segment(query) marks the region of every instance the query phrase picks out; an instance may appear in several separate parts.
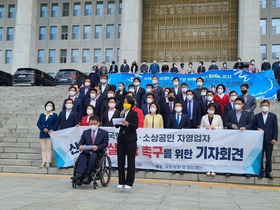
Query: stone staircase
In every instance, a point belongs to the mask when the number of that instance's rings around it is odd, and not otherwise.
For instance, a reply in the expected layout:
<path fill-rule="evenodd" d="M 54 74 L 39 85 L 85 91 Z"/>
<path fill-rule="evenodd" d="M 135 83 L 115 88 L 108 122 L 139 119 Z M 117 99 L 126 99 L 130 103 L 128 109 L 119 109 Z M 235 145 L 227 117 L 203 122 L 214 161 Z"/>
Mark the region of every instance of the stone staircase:
<path fill-rule="evenodd" d="M 44 112 L 44 105 L 46 101 L 51 100 L 55 103 L 57 114 L 61 110 L 62 102 L 67 96 L 68 86 L 59 86 L 55 87 L 0 87 L 1 96 L 0 105 L 0 172 L 5 173 L 25 173 L 56 174 L 64 174 L 68 175 L 72 174 L 73 169 L 57 169 L 55 166 L 55 161 L 54 156 L 52 166 L 50 169 L 39 169 L 38 167 L 41 162 L 41 153 L 39 137 L 39 131 L 36 125 L 40 113 Z M 273 158 L 273 176 L 276 177 L 272 180 L 264 179 L 261 180 L 256 177 L 246 178 L 242 176 L 236 176 L 226 177 L 222 175 L 218 175 L 214 177 L 209 177 L 204 174 L 193 173 L 177 174 L 172 174 L 168 172 L 147 172 L 141 171 L 136 173 L 136 177 L 141 178 L 148 178 L 167 179 L 195 181 L 218 182 L 269 185 L 280 186 L 280 149 L 278 144 L 274 147 Z M 272 101 L 271 107 L 271 111 L 278 115 L 279 123 L 279 129 L 280 127 L 280 102 Z M 117 172 L 113 172 L 113 176 L 117 176 Z M 256 111 L 259 112 L 259 106 Z"/>

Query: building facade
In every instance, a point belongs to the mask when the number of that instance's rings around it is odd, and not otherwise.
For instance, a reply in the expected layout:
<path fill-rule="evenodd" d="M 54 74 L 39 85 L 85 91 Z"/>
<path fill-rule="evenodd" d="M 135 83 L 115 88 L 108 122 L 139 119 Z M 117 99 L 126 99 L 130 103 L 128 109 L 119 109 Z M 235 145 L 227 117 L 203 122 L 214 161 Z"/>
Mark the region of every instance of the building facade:
<path fill-rule="evenodd" d="M 156 59 L 160 62 L 166 59 L 168 63 L 176 62 L 191 62 L 195 63 L 201 60 L 207 63 L 214 59 L 218 62 L 234 62 L 238 56 L 247 62 L 253 58 L 260 64 L 262 58 L 266 57 L 271 60 L 280 53 L 280 0 L 269 0 L 265 1 L 253 0 L 240 1 L 222 0 L 163 0 L 73 0 L 0 0 L 0 69 L 12 73 L 19 67 L 33 67 L 49 72 L 56 72 L 62 68 L 74 68 L 85 72 L 89 72 L 93 64 L 105 62 L 107 66 L 114 60 L 120 64 L 125 57 L 130 65 L 134 60 L 138 62 L 145 60 L 149 63 Z"/>

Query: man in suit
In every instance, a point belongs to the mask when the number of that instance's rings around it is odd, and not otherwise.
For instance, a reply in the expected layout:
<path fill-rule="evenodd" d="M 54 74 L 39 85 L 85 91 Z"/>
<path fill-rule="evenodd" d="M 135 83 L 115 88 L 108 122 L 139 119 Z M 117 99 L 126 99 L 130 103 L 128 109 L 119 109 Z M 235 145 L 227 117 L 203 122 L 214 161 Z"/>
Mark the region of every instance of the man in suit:
<path fill-rule="evenodd" d="M 195 99 L 198 101 L 202 100 L 201 99 L 201 93 L 203 85 L 204 85 L 204 81 L 202 77 L 198 77 L 196 80 L 197 88 L 193 90 Z"/>
<path fill-rule="evenodd" d="M 175 113 L 175 109 L 174 111 L 175 105 L 175 96 L 174 92 L 170 91 L 168 94 L 168 102 L 166 102 L 160 103 L 161 110 L 160 112 L 163 117 L 164 123 L 164 127 L 167 128 L 168 126 L 168 120 L 170 117 L 170 115 Z"/>
<path fill-rule="evenodd" d="M 118 67 L 115 63 L 115 61 L 112 61 L 112 65 L 110 66 L 109 73 L 118 73 Z"/>
<path fill-rule="evenodd" d="M 95 66 L 92 67 L 92 71 L 89 75 L 89 78 L 91 83 L 91 87 L 94 88 L 100 81 L 100 77 L 98 72 Z"/>
<path fill-rule="evenodd" d="M 101 92 L 100 94 L 102 98 L 106 98 L 108 90 L 109 90 L 110 86 L 108 83 L 108 76 L 106 75 L 102 75 L 101 78 L 101 83 L 99 85 Z"/>
<path fill-rule="evenodd" d="M 134 81 L 135 92 L 134 92 L 137 102 L 137 107 L 140 108 L 141 108 L 141 104 L 142 98 L 145 94 L 145 89 L 141 87 L 141 82 L 140 78 L 136 77 L 135 79 L 134 77 L 133 83 Z"/>
<path fill-rule="evenodd" d="M 181 102 L 175 102 L 175 113 L 171 114 L 169 118 L 168 119 L 168 124 L 167 128 L 176 129 L 182 129 L 191 128 L 191 123 L 187 114 L 182 114 L 183 106 Z"/>
<path fill-rule="evenodd" d="M 141 108 L 143 112 L 144 116 L 150 113 L 149 106 L 150 108 L 150 104 L 154 102 L 155 98 L 154 94 L 150 93 L 149 92 L 146 96 L 146 103 L 142 104 Z"/>
<path fill-rule="evenodd" d="M 270 174 L 272 170 L 272 159 L 273 145 L 277 142 L 278 134 L 278 121 L 277 117 L 274 113 L 270 112 L 269 113 L 270 103 L 268 100 L 263 100 L 260 104 L 260 105 L 262 112 L 259 113 L 254 116 L 253 122 L 253 126 L 255 130 L 260 130 L 264 131 L 263 148 L 262 155 L 261 168 L 261 172 L 259 178 L 263 178 L 264 176 L 269 179 L 273 179 L 272 175 Z M 266 160 L 265 169 L 263 166 L 263 160 L 264 154 L 265 153 Z"/>
<path fill-rule="evenodd" d="M 159 65 L 158 65 L 156 60 L 154 60 L 152 64 L 150 66 L 149 73 L 156 74 L 160 72 L 160 68 Z"/>
<path fill-rule="evenodd" d="M 211 103 L 213 103 L 214 104 L 216 108 L 215 110 L 215 114 L 217 114 L 221 116 L 222 118 L 222 113 L 220 104 L 216 102 L 214 102 L 214 93 L 211 91 L 207 91 L 206 96 L 206 101 L 200 101 L 202 109 L 202 116 L 206 115 L 208 113 L 207 110 L 207 106 Z"/>
<path fill-rule="evenodd" d="M 125 59 L 124 58 L 123 63 L 120 68 L 120 73 L 128 73 L 130 69 L 129 65 L 127 64 L 127 60 Z"/>
<path fill-rule="evenodd" d="M 186 92 L 188 91 L 188 87 L 187 83 L 182 83 L 180 87 L 181 89 L 181 93 L 177 94 L 176 97 L 176 101 L 185 102 L 187 98 Z"/>
<path fill-rule="evenodd" d="M 78 162 L 77 168 L 75 168 L 75 170 L 78 174 L 77 176 L 73 177 L 70 178 L 75 181 L 80 180 L 85 176 L 83 183 L 86 184 L 90 184 L 91 180 L 91 173 L 93 172 L 94 166 L 95 163 L 98 155 L 98 153 L 102 153 L 105 148 L 107 148 L 109 139 L 108 136 L 108 132 L 99 128 L 100 122 L 99 117 L 97 116 L 91 116 L 89 120 L 90 125 L 90 129 L 84 131 L 79 142 L 79 149 L 81 152 L 77 160 Z M 84 146 L 90 146 L 91 148 L 89 149 Z M 88 161 L 88 165 L 87 167 L 87 163 Z"/>
<path fill-rule="evenodd" d="M 194 99 L 194 95 L 193 91 L 189 90 L 188 90 L 186 94 L 187 94 L 187 99 L 185 102 L 183 112 L 188 115 L 191 122 L 191 128 L 197 128 L 200 126 L 202 114 L 201 116 L 201 106 L 200 102 L 199 102 Z"/>
<path fill-rule="evenodd" d="M 65 110 L 62 110 L 59 115 L 58 119 L 53 129 L 54 131 L 59 130 L 60 130 L 76 126 L 79 122 L 79 116 L 77 112 L 73 110 L 72 111 L 74 103 L 72 99 L 66 99 L 65 102 Z"/>
<path fill-rule="evenodd" d="M 91 84 L 90 79 L 86 79 L 84 83 L 84 87 L 80 88 L 80 95 L 83 100 L 86 98 L 89 98 L 90 92 L 89 90 L 91 89 Z"/>
<path fill-rule="evenodd" d="M 158 85 L 159 79 L 157 76 L 153 76 L 152 79 L 153 88 L 153 92 L 156 98 L 158 98 L 160 100 L 164 97 L 163 90 L 163 88 Z"/>
<path fill-rule="evenodd" d="M 247 84 L 242 84 L 240 87 L 242 93 L 241 97 L 240 95 L 239 97 L 243 98 L 245 103 L 244 110 L 252 114 L 252 118 L 253 117 L 254 111 L 256 107 L 257 106 L 255 97 L 251 95 L 248 94 L 249 90 L 249 85 Z"/>
<path fill-rule="evenodd" d="M 175 77 L 172 79 L 173 87 L 171 87 L 171 91 L 175 93 L 175 97 L 176 96 L 180 94 L 181 94 L 181 89 L 179 85 L 180 83 L 180 81 L 178 77 Z"/>
<path fill-rule="evenodd" d="M 234 105 L 235 100 L 238 96 L 237 97 L 237 92 L 235 91 L 231 91 L 229 95 L 230 99 L 230 103 L 226 104 L 224 108 L 224 118 L 225 118 L 227 114 L 230 110 L 234 110 L 235 109 L 234 107 L 235 103 Z"/>
<path fill-rule="evenodd" d="M 94 111 L 94 115 L 101 117 L 100 116 L 100 112 L 103 101 L 103 99 L 98 93 L 96 89 L 92 89 L 91 91 L 90 89 L 90 97 L 85 100 L 85 105 L 83 111 L 84 109 L 83 113 L 85 116 L 86 112 L 85 108 L 89 105 L 90 105 L 94 106 L 95 110 Z"/>

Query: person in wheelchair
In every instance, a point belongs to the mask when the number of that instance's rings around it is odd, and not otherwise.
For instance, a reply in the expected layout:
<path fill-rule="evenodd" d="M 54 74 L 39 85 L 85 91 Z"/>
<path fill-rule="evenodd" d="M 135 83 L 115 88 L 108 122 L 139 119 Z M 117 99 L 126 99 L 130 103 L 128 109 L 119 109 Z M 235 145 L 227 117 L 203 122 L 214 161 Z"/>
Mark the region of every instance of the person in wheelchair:
<path fill-rule="evenodd" d="M 77 160 L 78 162 L 77 166 L 75 169 L 77 175 L 70 178 L 74 181 L 82 181 L 83 179 L 83 184 L 90 184 L 92 180 L 91 179 L 91 173 L 93 172 L 95 163 L 99 153 L 103 152 L 103 150 L 107 148 L 109 139 L 108 136 L 108 132 L 100 128 L 99 129 L 100 121 L 99 117 L 94 115 L 90 117 L 89 121 L 90 125 L 90 129 L 84 131 L 81 137 L 79 144 L 79 149 L 81 152 Z"/>

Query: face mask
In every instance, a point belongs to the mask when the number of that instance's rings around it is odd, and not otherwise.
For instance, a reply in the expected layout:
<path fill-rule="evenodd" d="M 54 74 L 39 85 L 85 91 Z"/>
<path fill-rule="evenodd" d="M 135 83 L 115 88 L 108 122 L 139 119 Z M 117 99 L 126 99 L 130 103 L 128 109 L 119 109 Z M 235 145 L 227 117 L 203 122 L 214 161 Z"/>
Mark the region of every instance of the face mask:
<path fill-rule="evenodd" d="M 125 103 L 124 102 L 123 106 L 125 110 L 129 110 L 131 108 L 131 104 Z"/>
<path fill-rule="evenodd" d="M 210 114 L 211 115 L 215 113 L 215 111 L 213 110 L 208 109 L 207 111 L 209 115 Z"/>
<path fill-rule="evenodd" d="M 203 83 L 201 82 L 197 82 L 197 86 L 202 86 Z"/>
<path fill-rule="evenodd" d="M 168 97 L 168 100 L 172 102 L 172 100 L 173 102 L 175 98 L 171 96 L 172 97 Z"/>
<path fill-rule="evenodd" d="M 152 92 L 151 91 L 151 88 L 147 88 L 146 91 L 148 93 Z"/>
<path fill-rule="evenodd" d="M 169 92 L 164 92 L 164 97 L 167 97 Z"/>
<path fill-rule="evenodd" d="M 262 112 L 268 112 L 269 108 L 266 106 L 262 106 L 264 107 L 261 107 Z"/>
<path fill-rule="evenodd" d="M 255 65 L 254 64 L 256 63 L 252 61 L 251 64 Z"/>
<path fill-rule="evenodd" d="M 181 89 L 183 93 L 186 93 L 188 89 L 189 88 L 183 88 Z"/>
<path fill-rule="evenodd" d="M 152 84 L 157 84 L 157 80 L 152 80 Z"/>
<path fill-rule="evenodd" d="M 267 60 L 264 60 L 264 62 L 267 62 Z"/>
<path fill-rule="evenodd" d="M 90 94 L 91 99 L 94 99 L 96 96 L 96 94 Z"/>
<path fill-rule="evenodd" d="M 230 98 L 233 103 L 237 97 L 238 96 L 231 96 Z"/>
<path fill-rule="evenodd" d="M 53 109 L 53 107 L 51 106 L 46 106 L 46 111 L 52 111 Z"/>
<path fill-rule="evenodd" d="M 105 79 L 101 79 L 101 83 L 104 84 L 108 81 Z"/>
<path fill-rule="evenodd" d="M 67 104 L 65 105 L 67 109 L 72 109 L 73 105 L 71 104 Z"/>
<path fill-rule="evenodd" d="M 241 90 L 242 94 L 246 94 L 247 92 L 247 90 Z"/>
<path fill-rule="evenodd" d="M 174 87 L 175 86 L 178 86 L 179 84 L 179 82 L 173 82 Z"/>
<path fill-rule="evenodd" d="M 193 98 L 193 96 L 192 95 L 188 95 L 187 98 L 188 100 L 192 100 Z"/>
<path fill-rule="evenodd" d="M 215 61 L 214 63 L 213 61 L 212 65 L 216 65 Z"/>
<path fill-rule="evenodd" d="M 87 109 L 87 114 L 89 115 L 93 114 L 93 110 L 91 109 Z"/>
<path fill-rule="evenodd" d="M 90 84 L 89 82 L 85 82 L 85 86 L 87 87 L 91 85 Z"/>
<path fill-rule="evenodd" d="M 115 108 L 115 103 L 110 103 L 108 104 L 109 108 Z"/>
<path fill-rule="evenodd" d="M 123 90 L 123 87 L 121 86 L 117 87 L 120 89 L 118 90 Z"/>
<path fill-rule="evenodd" d="M 152 103 L 154 101 L 152 99 L 148 98 L 147 101 L 148 104 Z"/>
<path fill-rule="evenodd" d="M 114 97 L 114 94 L 110 93 L 108 93 L 107 96 L 109 98 Z"/>
<path fill-rule="evenodd" d="M 201 92 L 201 96 L 206 96 L 206 92 Z"/>
<path fill-rule="evenodd" d="M 156 108 L 152 107 L 151 109 L 150 107 L 150 112 L 152 113 L 156 113 L 157 109 L 156 111 Z"/>
<path fill-rule="evenodd" d="M 98 126 L 96 125 L 92 125 L 90 126 L 92 131 L 96 131 L 98 128 Z"/>
<path fill-rule="evenodd" d="M 175 111 L 178 113 L 180 113 L 182 111 L 182 107 L 175 107 Z"/>
<path fill-rule="evenodd" d="M 223 89 L 218 89 L 217 92 L 221 94 L 224 92 Z"/>
<path fill-rule="evenodd" d="M 212 101 L 213 100 L 213 96 L 207 96 L 207 101 Z"/>
<path fill-rule="evenodd" d="M 70 91 L 69 94 L 70 96 L 74 96 L 75 94 L 75 92 L 74 91 Z"/>
<path fill-rule="evenodd" d="M 224 64 L 223 63 L 223 67 L 226 67 L 228 65 Z"/>
<path fill-rule="evenodd" d="M 156 61 L 153 61 L 154 64 L 156 64 Z"/>
<path fill-rule="evenodd" d="M 143 66 L 144 65 L 147 63 L 143 62 Z"/>
<path fill-rule="evenodd" d="M 241 110 L 242 108 L 242 106 L 238 104 L 235 104 L 235 109 L 237 110 Z"/>
<path fill-rule="evenodd" d="M 129 93 L 130 92 L 134 93 L 136 91 L 133 89 L 129 89 Z"/>
<path fill-rule="evenodd" d="M 276 58 L 275 62 L 279 62 L 278 58 L 277 60 Z"/>
<path fill-rule="evenodd" d="M 192 68 L 192 65 L 189 65 L 190 68 Z"/>
<path fill-rule="evenodd" d="M 136 86 L 139 86 L 141 84 L 138 82 L 134 82 L 135 87 Z"/>

